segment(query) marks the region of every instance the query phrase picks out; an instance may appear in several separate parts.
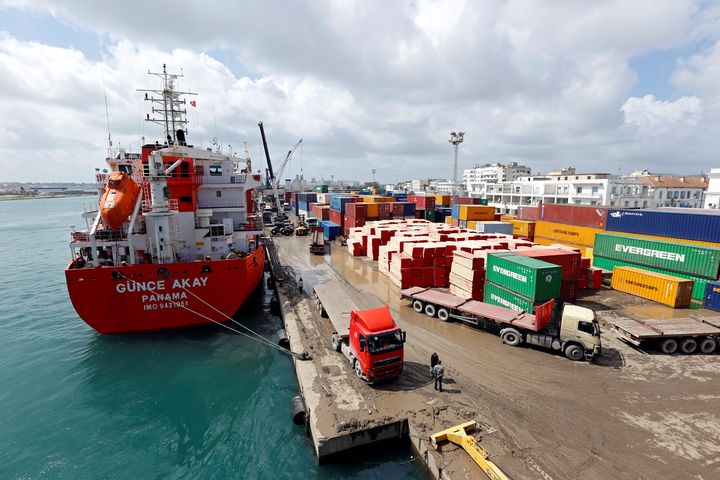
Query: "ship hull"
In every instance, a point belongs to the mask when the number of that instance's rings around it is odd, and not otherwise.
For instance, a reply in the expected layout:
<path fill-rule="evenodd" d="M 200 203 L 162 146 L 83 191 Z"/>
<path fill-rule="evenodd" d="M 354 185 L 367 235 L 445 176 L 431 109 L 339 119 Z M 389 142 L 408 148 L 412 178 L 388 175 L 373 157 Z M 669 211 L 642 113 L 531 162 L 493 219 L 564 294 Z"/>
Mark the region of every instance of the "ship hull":
<path fill-rule="evenodd" d="M 159 264 L 144 264 L 115 267 L 104 266 L 78 269 L 72 268 L 72 261 L 65 269 L 66 278 L 70 299 L 77 313 L 90 327 L 103 334 L 115 334 L 161 330 L 228 321 L 241 307 L 263 278 L 264 264 L 264 249 L 260 247 L 250 255 L 237 259 Z"/>

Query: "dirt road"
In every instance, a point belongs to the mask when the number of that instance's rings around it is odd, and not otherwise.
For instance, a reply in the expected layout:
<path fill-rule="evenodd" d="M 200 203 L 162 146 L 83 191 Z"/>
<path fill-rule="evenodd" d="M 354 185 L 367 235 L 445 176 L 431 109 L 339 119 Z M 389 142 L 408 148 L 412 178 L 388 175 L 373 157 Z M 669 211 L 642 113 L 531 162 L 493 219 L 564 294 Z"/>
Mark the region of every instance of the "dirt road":
<path fill-rule="evenodd" d="M 388 303 L 398 324 L 407 332 L 406 358 L 407 368 L 399 382 L 366 390 L 369 401 L 395 403 L 396 411 L 406 411 L 424 436 L 468 419 L 476 419 L 485 426 L 481 444 L 493 454 L 493 459 L 514 479 L 712 479 L 720 477 L 720 356 L 668 356 L 643 353 L 615 339 L 611 332 L 603 332 L 603 355 L 596 363 L 572 362 L 559 355 L 531 348 L 513 348 L 503 345 L 498 337 L 458 323 L 445 323 L 415 312 L 399 299 L 399 290 L 367 259 L 350 257 L 345 249 L 333 243 L 331 253 L 323 257 L 308 254 L 306 237 L 277 238 L 282 260 L 303 276 L 306 292 L 317 282 L 341 278 L 357 289 L 360 305 L 368 308 Z M 446 446 L 443 458 L 455 478 L 484 478 L 463 453 Z M 447 369 L 446 392 L 435 393 L 431 385 L 423 386 L 430 355 L 436 350 Z M 637 302 L 617 292 L 602 292 L 586 299 L 586 304 L 602 313 L 626 297 L 636 308 Z"/>

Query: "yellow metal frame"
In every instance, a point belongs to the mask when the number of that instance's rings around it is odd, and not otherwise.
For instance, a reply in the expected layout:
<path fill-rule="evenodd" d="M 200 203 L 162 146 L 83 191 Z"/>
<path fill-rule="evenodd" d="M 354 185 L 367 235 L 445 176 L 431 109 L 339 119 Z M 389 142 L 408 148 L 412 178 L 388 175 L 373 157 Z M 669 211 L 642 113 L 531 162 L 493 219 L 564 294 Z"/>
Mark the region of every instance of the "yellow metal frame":
<path fill-rule="evenodd" d="M 498 466 L 489 459 L 489 454 L 484 448 L 477 444 L 474 438 L 467 434 L 477 429 L 477 423 L 474 421 L 469 421 L 437 433 L 430 436 L 431 442 L 436 446 L 442 442 L 448 441 L 462 447 L 471 457 L 491 480 L 511 480 Z"/>

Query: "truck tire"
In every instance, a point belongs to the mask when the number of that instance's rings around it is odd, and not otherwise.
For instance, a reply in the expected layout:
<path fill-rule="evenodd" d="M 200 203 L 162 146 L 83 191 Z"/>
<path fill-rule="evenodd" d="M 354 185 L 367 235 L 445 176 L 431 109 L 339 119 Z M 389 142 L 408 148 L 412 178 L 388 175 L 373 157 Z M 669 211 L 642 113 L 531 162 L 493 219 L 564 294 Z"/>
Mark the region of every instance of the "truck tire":
<path fill-rule="evenodd" d="M 437 318 L 442 321 L 445 322 L 449 321 L 450 315 L 448 309 L 442 307 L 437 310 Z"/>
<path fill-rule="evenodd" d="M 700 352 L 704 354 L 710 354 L 714 352 L 717 347 L 717 343 L 715 339 L 709 337 L 705 337 L 707 338 L 702 339 L 699 345 Z"/>
<path fill-rule="evenodd" d="M 522 336 L 519 331 L 509 328 L 502 331 L 501 336 L 502 342 L 510 346 L 518 346 L 522 341 Z"/>
<path fill-rule="evenodd" d="M 697 341 L 693 338 L 686 338 L 680 341 L 680 350 L 685 354 L 693 354 L 697 349 Z"/>
<path fill-rule="evenodd" d="M 357 376 L 362 380 L 363 380 L 363 374 L 361 366 L 358 360 L 356 359 L 354 362 L 354 369 Z"/>
<path fill-rule="evenodd" d="M 663 353 L 668 354 L 673 354 L 677 351 L 678 347 L 678 341 L 673 338 L 669 338 L 662 341 L 660 345 L 660 349 Z"/>
<path fill-rule="evenodd" d="M 418 313 L 422 313 L 424 310 L 424 305 L 422 301 L 418 300 L 414 300 L 412 306 L 414 310 Z"/>
<path fill-rule="evenodd" d="M 575 344 L 571 344 L 567 346 L 564 353 L 567 358 L 573 361 L 579 361 L 583 359 L 585 355 L 585 349 L 579 345 Z"/>
<path fill-rule="evenodd" d="M 425 314 L 431 317 L 435 317 L 437 312 L 436 309 L 435 305 L 429 303 L 425 305 Z"/>

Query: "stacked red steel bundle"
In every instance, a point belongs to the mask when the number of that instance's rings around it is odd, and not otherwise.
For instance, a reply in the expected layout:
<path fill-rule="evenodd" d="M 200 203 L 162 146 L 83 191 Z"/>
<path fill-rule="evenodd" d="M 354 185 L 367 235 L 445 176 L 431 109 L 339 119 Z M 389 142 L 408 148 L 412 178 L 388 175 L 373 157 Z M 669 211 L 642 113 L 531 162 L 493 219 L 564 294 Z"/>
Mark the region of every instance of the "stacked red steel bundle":
<path fill-rule="evenodd" d="M 451 293 L 462 298 L 477 300 L 482 301 L 484 292 L 485 272 L 485 254 L 479 252 L 473 253 L 460 250 L 456 250 L 453 255 L 453 260 L 449 277 L 450 285 L 449 289 Z"/>

